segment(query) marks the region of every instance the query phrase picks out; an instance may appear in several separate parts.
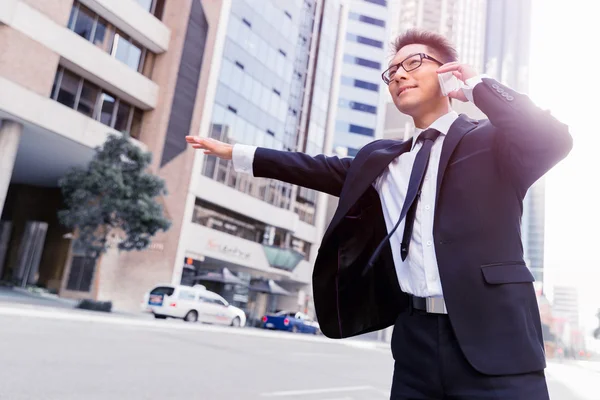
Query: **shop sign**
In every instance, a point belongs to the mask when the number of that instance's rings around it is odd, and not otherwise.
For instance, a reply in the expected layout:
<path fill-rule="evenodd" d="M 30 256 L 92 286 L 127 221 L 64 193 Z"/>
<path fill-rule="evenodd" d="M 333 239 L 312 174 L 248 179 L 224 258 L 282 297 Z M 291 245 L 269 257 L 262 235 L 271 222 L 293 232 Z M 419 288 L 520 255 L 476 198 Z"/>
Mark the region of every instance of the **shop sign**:
<path fill-rule="evenodd" d="M 221 243 L 214 239 L 209 239 L 207 243 L 207 247 L 209 250 L 216 251 L 220 253 L 238 258 L 243 260 L 247 260 L 251 258 L 251 253 L 243 250 L 238 247 L 234 245 L 225 244 Z"/>

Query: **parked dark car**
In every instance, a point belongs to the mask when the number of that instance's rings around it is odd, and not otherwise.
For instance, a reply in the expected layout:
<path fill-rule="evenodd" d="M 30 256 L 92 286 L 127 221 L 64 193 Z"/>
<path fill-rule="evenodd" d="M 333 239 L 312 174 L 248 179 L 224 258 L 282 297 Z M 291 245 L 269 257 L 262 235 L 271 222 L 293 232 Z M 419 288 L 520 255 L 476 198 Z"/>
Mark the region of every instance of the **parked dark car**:
<path fill-rule="evenodd" d="M 320 334 L 320 328 L 318 323 L 303 313 L 291 311 L 281 311 L 273 314 L 268 314 L 262 317 L 262 328 L 266 329 L 287 331 L 292 332 L 314 334 Z"/>

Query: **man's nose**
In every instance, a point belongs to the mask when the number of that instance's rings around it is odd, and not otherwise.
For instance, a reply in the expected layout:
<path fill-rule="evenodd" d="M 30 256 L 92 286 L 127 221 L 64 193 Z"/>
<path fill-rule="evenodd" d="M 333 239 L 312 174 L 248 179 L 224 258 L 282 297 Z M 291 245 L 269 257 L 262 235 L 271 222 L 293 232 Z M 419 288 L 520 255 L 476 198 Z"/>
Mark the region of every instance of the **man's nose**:
<path fill-rule="evenodd" d="M 393 77 L 393 80 L 397 81 L 395 82 L 400 82 L 403 80 L 409 79 L 408 78 L 408 74 L 405 70 L 405 69 L 400 66 L 399 67 Z"/>

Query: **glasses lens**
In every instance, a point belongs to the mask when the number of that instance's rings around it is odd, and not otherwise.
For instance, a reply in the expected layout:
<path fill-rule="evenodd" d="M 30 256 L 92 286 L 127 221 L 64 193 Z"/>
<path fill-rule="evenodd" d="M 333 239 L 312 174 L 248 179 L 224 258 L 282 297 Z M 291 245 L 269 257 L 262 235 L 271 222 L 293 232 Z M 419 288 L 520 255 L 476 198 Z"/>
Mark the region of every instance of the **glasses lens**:
<path fill-rule="evenodd" d="M 411 71 L 421 66 L 422 61 L 421 56 L 417 54 L 403 61 L 402 66 L 407 72 Z"/>
<path fill-rule="evenodd" d="M 393 78 L 397 70 L 398 66 L 394 65 L 384 72 L 384 79 L 385 83 L 389 84 Z"/>

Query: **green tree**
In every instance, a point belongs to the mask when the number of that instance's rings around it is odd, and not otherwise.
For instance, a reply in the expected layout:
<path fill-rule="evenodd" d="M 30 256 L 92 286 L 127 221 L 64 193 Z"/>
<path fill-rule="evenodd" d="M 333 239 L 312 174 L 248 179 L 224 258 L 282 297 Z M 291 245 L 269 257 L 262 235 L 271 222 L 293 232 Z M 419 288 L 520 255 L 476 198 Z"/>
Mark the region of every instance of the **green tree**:
<path fill-rule="evenodd" d="M 86 252 L 88 256 L 96 259 L 116 242 L 120 250 L 128 251 L 145 249 L 150 243 L 153 236 L 160 230 L 165 231 L 170 227 L 170 222 L 163 214 L 163 207 L 156 201 L 156 197 L 166 194 L 165 184 L 163 180 L 146 171 L 151 161 L 151 153 L 143 151 L 128 140 L 126 136 L 110 135 L 103 145 L 95 149 L 96 153 L 86 168 L 73 168 L 59 181 L 66 208 L 58 213 L 59 221 L 66 226 L 75 230 L 78 243 Z"/>

